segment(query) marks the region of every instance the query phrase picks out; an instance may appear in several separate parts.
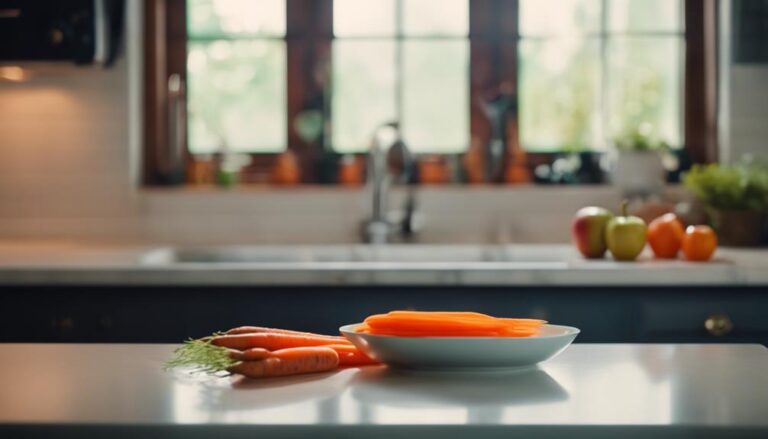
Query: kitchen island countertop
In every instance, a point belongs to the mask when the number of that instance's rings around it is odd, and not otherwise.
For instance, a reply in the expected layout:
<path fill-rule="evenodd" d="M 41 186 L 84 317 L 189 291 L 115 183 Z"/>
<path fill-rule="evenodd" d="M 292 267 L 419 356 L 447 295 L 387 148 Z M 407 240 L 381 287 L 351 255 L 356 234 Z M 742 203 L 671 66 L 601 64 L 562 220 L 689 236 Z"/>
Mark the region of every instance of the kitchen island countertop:
<path fill-rule="evenodd" d="M 258 381 L 200 375 L 183 370 L 163 371 L 163 362 L 169 358 L 174 345 L 100 344 L 0 344 L 0 437 L 145 437 L 196 438 L 263 437 L 276 438 L 347 437 L 384 438 L 399 437 L 446 438 L 535 437 L 541 439 L 560 437 L 697 437 L 768 437 L 768 350 L 760 345 L 573 345 L 558 357 L 534 369 L 503 373 L 469 374 L 395 372 L 381 366 L 347 369 L 332 373 Z"/>

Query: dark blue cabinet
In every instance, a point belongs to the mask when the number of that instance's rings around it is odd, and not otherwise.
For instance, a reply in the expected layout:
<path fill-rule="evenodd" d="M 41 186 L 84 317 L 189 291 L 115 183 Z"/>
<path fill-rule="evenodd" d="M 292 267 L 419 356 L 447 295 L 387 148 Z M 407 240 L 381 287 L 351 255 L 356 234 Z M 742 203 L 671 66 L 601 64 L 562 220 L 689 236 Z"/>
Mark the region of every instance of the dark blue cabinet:
<path fill-rule="evenodd" d="M 0 307 L 0 342 L 175 342 L 244 324 L 281 327 L 335 334 L 339 325 L 359 321 L 367 315 L 397 309 L 442 310 L 473 310 L 497 315 L 538 317 L 560 324 L 579 327 L 582 331 L 578 342 L 753 342 L 768 344 L 768 295 L 763 288 L 681 287 L 417 287 L 413 286 L 385 287 L 146 287 L 4 287 L 0 293 L 4 306 Z M 708 321 L 717 323 L 708 329 Z"/>

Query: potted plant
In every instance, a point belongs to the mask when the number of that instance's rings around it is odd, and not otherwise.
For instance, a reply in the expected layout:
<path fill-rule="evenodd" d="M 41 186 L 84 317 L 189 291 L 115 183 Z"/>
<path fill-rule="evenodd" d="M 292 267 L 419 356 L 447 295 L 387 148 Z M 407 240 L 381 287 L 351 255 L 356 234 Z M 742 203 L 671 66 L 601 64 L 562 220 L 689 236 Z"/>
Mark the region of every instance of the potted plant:
<path fill-rule="evenodd" d="M 661 153 L 668 148 L 666 143 L 657 139 L 652 135 L 653 129 L 649 123 L 643 123 L 614 140 L 616 153 L 612 173 L 612 181 L 622 192 L 626 196 L 645 196 L 653 194 L 660 194 L 663 190 L 666 179 L 666 171 L 663 164 Z"/>
<path fill-rule="evenodd" d="M 695 165 L 685 176 L 683 180 L 684 186 L 703 203 L 708 212 L 711 221 L 723 244 L 737 246 L 753 246 L 760 243 L 763 235 L 768 205 L 768 167 L 746 163 L 732 165 Z"/>

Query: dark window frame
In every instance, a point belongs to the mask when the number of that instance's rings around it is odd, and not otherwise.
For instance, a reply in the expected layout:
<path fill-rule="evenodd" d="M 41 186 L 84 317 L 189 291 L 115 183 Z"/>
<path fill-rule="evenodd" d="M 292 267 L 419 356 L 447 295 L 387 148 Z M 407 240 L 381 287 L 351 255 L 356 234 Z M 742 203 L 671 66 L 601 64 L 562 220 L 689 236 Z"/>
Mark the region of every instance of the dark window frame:
<path fill-rule="evenodd" d="M 145 0 L 144 9 L 144 85 L 144 133 L 143 180 L 148 186 L 183 182 L 183 171 L 192 158 L 183 139 L 182 165 L 174 158 L 169 143 L 167 80 L 170 75 L 176 74 L 186 84 L 187 29 L 185 0 Z M 291 127 L 291 121 L 308 105 L 329 105 L 324 82 L 330 73 L 331 48 L 333 37 L 333 0 L 287 0 L 286 31 L 287 61 L 287 148 L 297 155 L 302 169 L 302 183 L 312 184 L 322 180 L 317 164 L 323 154 L 322 141 L 311 144 L 303 141 Z M 684 149 L 694 163 L 704 163 L 717 161 L 717 0 L 684 0 L 685 38 L 686 42 L 683 102 L 683 129 Z M 502 89 L 517 95 L 518 0 L 473 0 L 469 3 L 470 83 L 470 138 L 476 142 L 487 143 L 490 138 L 490 127 L 480 103 Z M 277 153 L 253 153 L 250 168 L 264 173 L 274 164 Z M 508 118 L 505 129 L 507 149 L 520 149 L 516 118 Z M 529 153 L 527 163 L 529 167 L 550 162 L 556 153 Z M 510 154 L 504 154 L 503 165 L 490 178 L 490 182 L 503 183 L 505 168 L 510 165 Z"/>

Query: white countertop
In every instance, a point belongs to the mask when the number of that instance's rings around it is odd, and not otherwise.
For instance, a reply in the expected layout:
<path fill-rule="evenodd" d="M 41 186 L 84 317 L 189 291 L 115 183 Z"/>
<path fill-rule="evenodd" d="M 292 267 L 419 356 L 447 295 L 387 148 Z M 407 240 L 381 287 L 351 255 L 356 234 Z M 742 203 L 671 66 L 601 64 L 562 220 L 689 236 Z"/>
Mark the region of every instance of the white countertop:
<path fill-rule="evenodd" d="M 7 438 L 55 433 L 69 437 L 148 437 L 161 431 L 164 437 L 230 437 L 393 437 L 470 437 L 476 439 L 530 434 L 537 439 L 555 437 L 768 437 L 768 349 L 758 345 L 599 345 L 577 344 L 539 368 L 511 373 L 481 374 L 442 374 L 393 372 L 382 366 L 348 369 L 332 373 L 255 381 L 232 377 L 214 377 L 161 369 L 174 347 L 170 345 L 3 344 L 0 349 L 0 436 Z"/>
<path fill-rule="evenodd" d="M 446 286 L 553 285 L 635 286 L 648 285 L 768 286 L 768 249 L 718 249 L 715 260 L 705 263 L 693 263 L 680 260 L 655 260 L 646 252 L 639 261 L 629 263 L 610 260 L 583 260 L 569 245 L 513 245 L 498 247 L 516 253 L 519 260 L 515 262 L 345 262 L 173 263 L 151 263 L 146 255 L 163 253 L 164 247 L 147 245 L 94 245 L 35 243 L 0 243 L 0 285 L 282 285 L 336 286 L 341 285 L 442 285 Z M 559 260 L 537 260 L 536 253 L 565 255 Z M 532 261 L 525 261 L 526 252 L 533 252 Z"/>

